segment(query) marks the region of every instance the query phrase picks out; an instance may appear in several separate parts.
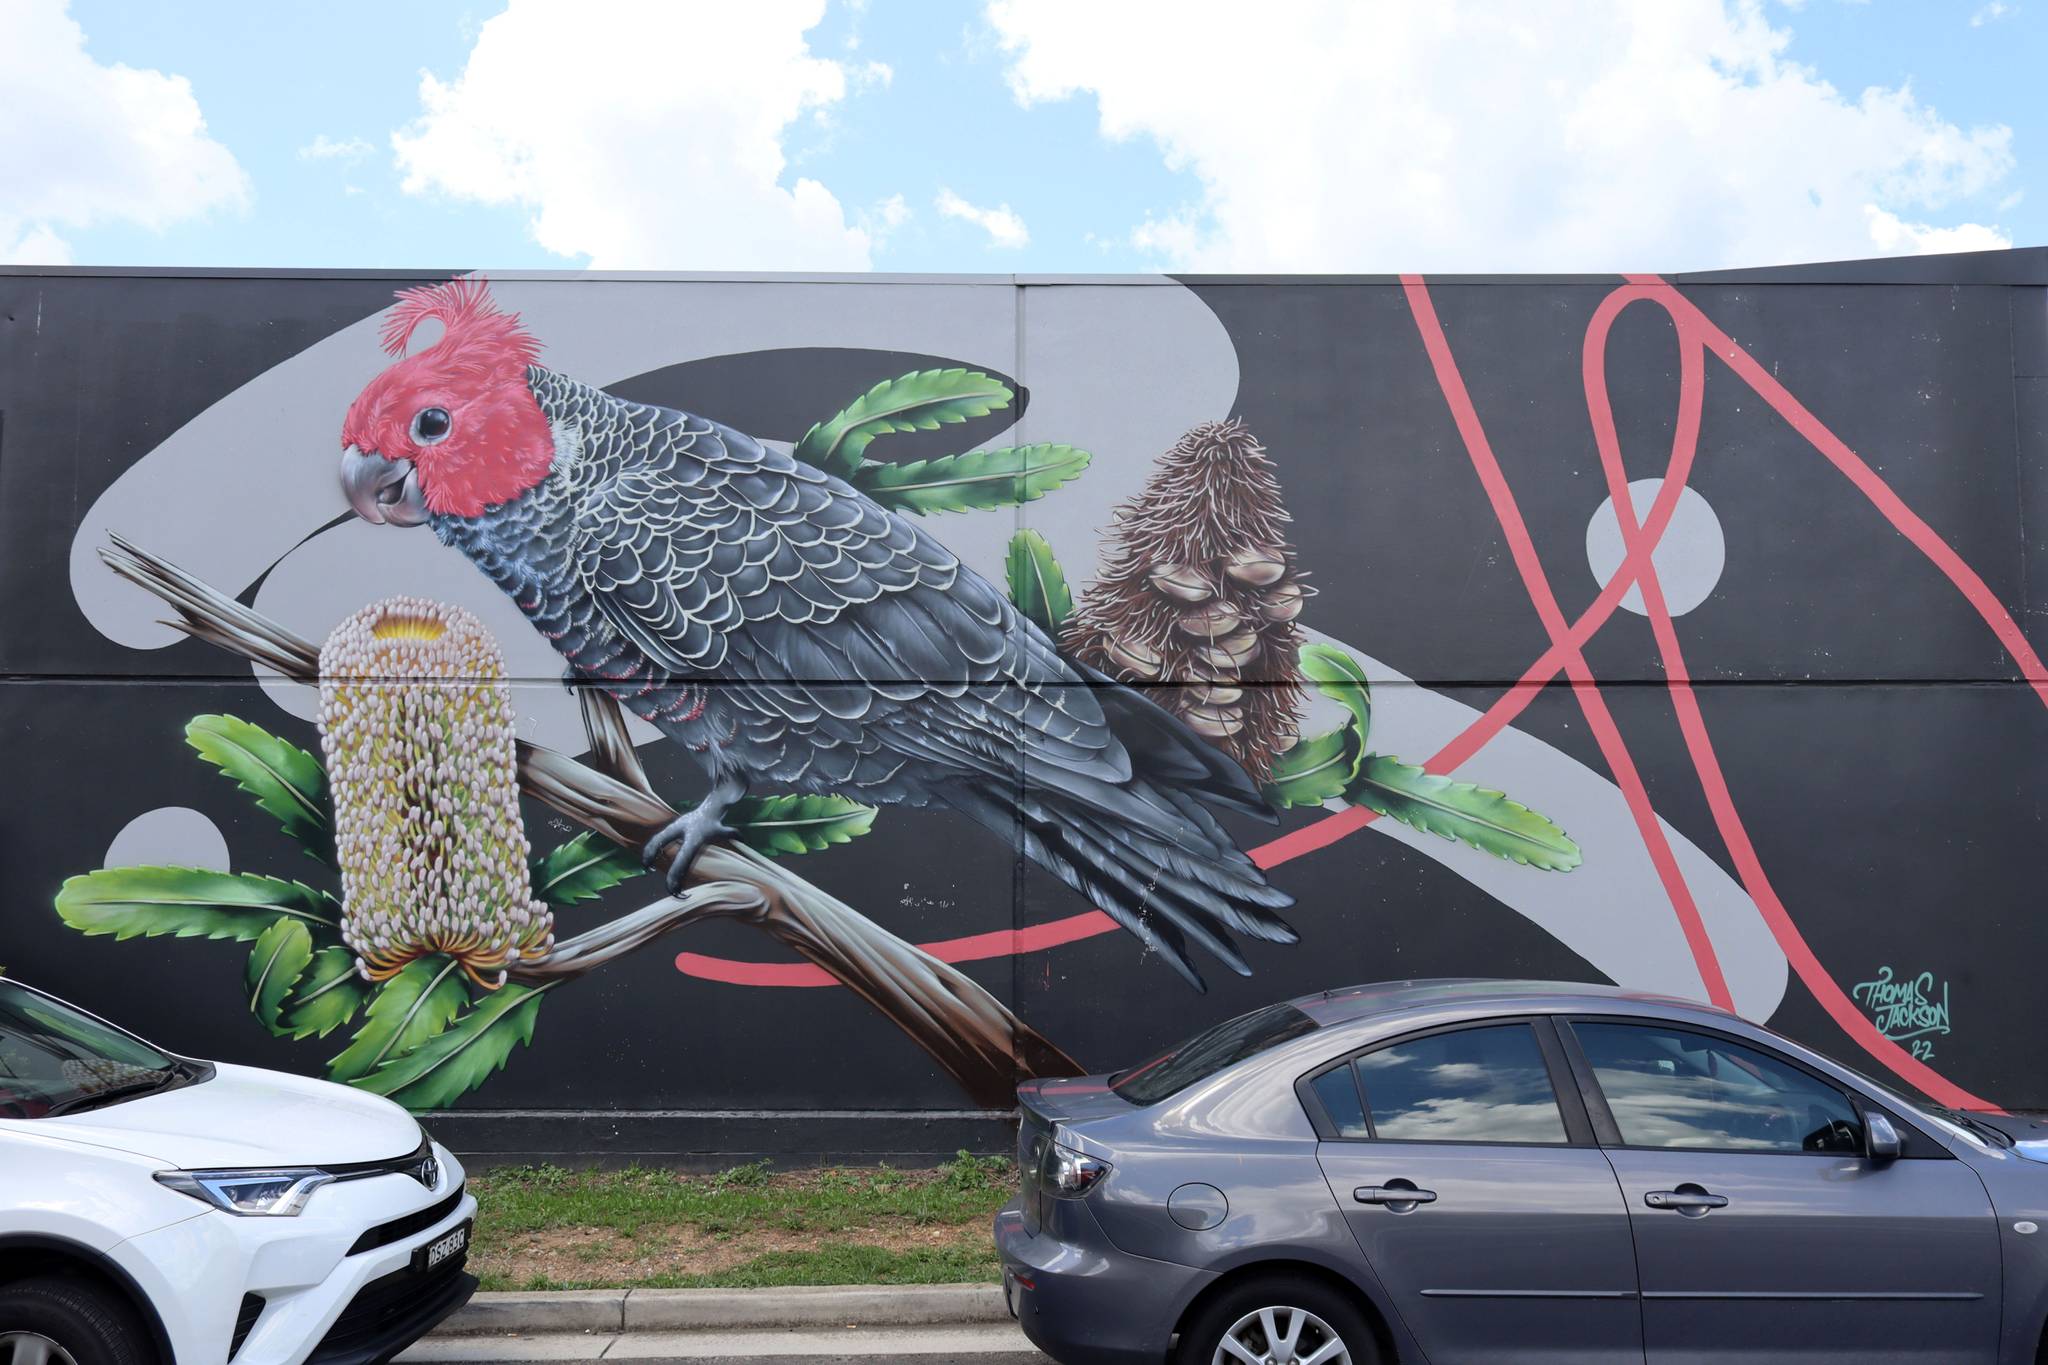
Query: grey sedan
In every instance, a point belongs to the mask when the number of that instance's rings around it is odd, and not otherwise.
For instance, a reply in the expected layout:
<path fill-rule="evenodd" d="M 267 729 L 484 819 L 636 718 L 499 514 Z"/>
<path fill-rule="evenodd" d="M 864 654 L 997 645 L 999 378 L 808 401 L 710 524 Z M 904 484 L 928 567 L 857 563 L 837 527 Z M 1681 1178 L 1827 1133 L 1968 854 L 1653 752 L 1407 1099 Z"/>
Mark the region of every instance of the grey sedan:
<path fill-rule="evenodd" d="M 1022 1191 L 994 1224 L 1010 1302 L 1032 1342 L 1064 1365 L 1169 1361 L 1202 1365 L 1669 1365 L 1737 1361 L 2031 1365 L 2048 1359 L 2048 1131 L 2025 1119 L 1931 1108 L 1735 1015 L 1683 1000 L 1570 984 L 1461 980 L 1372 984 L 1281 1003 L 1220 1025 L 1144 1065 L 1110 1076 L 1032 1082 L 1020 1088 Z"/>

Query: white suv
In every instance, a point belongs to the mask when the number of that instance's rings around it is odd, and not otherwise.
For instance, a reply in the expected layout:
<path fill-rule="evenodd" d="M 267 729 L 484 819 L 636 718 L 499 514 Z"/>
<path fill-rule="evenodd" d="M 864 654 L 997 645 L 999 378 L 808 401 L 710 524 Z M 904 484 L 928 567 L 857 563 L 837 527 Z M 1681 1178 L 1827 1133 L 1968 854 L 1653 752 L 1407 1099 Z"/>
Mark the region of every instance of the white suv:
<path fill-rule="evenodd" d="M 476 1285 L 464 1267 L 475 1206 L 458 1163 L 395 1104 L 345 1087 L 268 1071 L 177 1058 L 46 994 L 0 978 L 0 1365 L 300 1365 L 364 1365 L 389 1359 L 465 1302 Z"/>

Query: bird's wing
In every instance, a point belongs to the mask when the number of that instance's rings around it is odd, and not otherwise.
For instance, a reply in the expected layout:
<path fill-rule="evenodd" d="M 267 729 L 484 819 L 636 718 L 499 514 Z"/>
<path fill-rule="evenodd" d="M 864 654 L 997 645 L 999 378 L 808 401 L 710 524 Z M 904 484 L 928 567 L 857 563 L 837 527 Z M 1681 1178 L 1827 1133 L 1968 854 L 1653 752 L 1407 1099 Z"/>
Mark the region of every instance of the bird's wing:
<path fill-rule="evenodd" d="M 1130 762 L 1093 691 L 1004 597 L 922 529 L 812 466 L 701 417 L 632 403 L 620 436 L 632 449 L 578 497 L 577 572 L 607 620 L 658 664 L 682 676 L 713 674 L 745 692 L 748 701 L 840 739 L 877 743 L 915 760 L 1014 781 L 1019 760 L 1114 782 L 1129 778 Z"/>

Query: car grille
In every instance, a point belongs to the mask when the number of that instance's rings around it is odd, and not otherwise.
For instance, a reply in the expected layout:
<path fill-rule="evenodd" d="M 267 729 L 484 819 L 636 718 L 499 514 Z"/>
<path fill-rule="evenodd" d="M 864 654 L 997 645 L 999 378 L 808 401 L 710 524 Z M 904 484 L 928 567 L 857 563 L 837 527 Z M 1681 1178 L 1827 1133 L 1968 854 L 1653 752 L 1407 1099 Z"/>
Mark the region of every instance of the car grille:
<path fill-rule="evenodd" d="M 228 1355 L 230 1361 L 239 1352 L 260 1316 L 266 1304 L 265 1297 L 252 1293 L 244 1295 L 241 1301 Z"/>
<path fill-rule="evenodd" d="M 437 1224 L 453 1213 L 463 1198 L 464 1186 L 458 1186 L 452 1194 L 432 1205 L 416 1212 L 371 1228 L 364 1232 L 349 1249 L 348 1255 L 356 1255 L 404 1240 Z"/>
<path fill-rule="evenodd" d="M 305 1363 L 313 1365 L 384 1358 L 385 1352 L 378 1348 L 407 1333 L 410 1324 L 437 1322 L 453 1302 L 458 1302 L 475 1283 L 464 1271 L 466 1253 L 452 1257 L 429 1272 L 419 1273 L 408 1267 L 371 1281 L 361 1289 Z"/>

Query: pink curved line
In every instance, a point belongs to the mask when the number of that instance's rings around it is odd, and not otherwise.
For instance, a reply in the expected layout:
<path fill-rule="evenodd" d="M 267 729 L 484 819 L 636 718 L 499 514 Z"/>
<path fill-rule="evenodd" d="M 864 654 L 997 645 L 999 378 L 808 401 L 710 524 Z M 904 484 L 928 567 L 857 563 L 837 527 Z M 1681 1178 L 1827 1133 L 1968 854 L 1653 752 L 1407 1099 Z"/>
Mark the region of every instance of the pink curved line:
<path fill-rule="evenodd" d="M 1728 1009 L 1734 1005 L 1713 943 L 1643 782 L 1581 649 L 1571 644 L 1561 652 L 1575 698 L 1618 785 L 1669 900 L 1710 1002 Z M 1403 288 L 1445 398 L 1539 618 L 1555 645 L 1567 646 L 1571 632 L 1454 359 L 1425 284 L 1418 276 L 1403 276 Z M 1681 417 L 1674 445 L 1674 466 L 1689 442 L 1687 430 L 1696 435 L 1703 392 L 1703 367 L 1689 349 L 1682 358 Z M 1654 568 L 1646 565 L 1641 574 L 1645 585 L 1654 580 Z"/>
<path fill-rule="evenodd" d="M 1990 1109 L 1990 1102 L 1951 1082 L 1884 1035 L 1848 997 L 1808 943 L 1771 884 L 1738 811 L 1697 700 L 1654 563 L 1642 577 L 1642 596 L 1665 667 L 1667 690 L 1717 828 L 1747 890 L 1799 978 L 1838 1026 L 1871 1056 L 1940 1103 L 1956 1107 Z M 1649 296 L 1669 313 L 1686 356 L 1697 357 L 1711 340 L 1720 356 L 1816 447 L 1838 465 L 1892 523 L 1939 565 L 2003 640 L 1999 619 L 2018 630 L 1979 577 L 1866 466 L 1801 405 L 1779 390 L 1796 415 L 1773 399 L 1756 378 L 1777 384 L 1674 289 L 1661 283 Z M 1617 521 L 1625 540 L 1638 534 L 1605 377 L 1606 342 L 1614 317 L 1641 293 L 1604 302 L 1585 338 L 1582 362 L 1587 402 Z M 2033 660 L 2031 679 L 2040 673 L 2039 660 Z M 1920 536 L 1900 523 L 1908 518 Z M 1697 440 L 1697 424 L 1686 439 Z"/>

